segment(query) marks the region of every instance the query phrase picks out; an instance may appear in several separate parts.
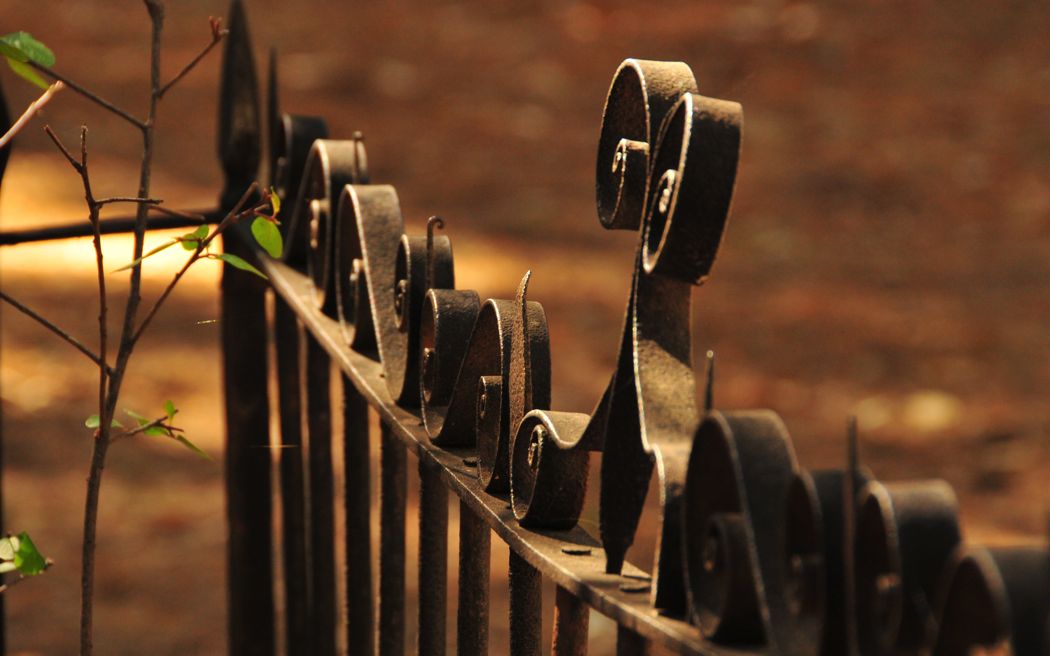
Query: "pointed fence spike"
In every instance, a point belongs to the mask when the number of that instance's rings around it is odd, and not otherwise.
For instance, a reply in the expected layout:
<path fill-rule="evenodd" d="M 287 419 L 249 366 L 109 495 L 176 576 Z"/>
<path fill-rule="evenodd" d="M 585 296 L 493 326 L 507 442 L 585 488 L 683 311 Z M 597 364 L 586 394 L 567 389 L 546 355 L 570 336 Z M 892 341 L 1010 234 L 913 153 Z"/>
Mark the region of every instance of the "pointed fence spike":
<path fill-rule="evenodd" d="M 704 406 L 705 412 L 709 412 L 713 409 L 714 399 L 715 359 L 715 352 L 709 349 L 706 354 L 707 365 L 706 370 L 706 384 L 704 402 Z"/>
<path fill-rule="evenodd" d="M 230 206 L 257 175 L 261 156 L 261 133 L 258 86 L 248 30 L 246 14 L 241 0 L 232 0 L 227 25 L 229 32 L 224 45 L 220 89 L 218 147 L 222 168 L 226 179 L 223 195 L 224 207 Z"/>

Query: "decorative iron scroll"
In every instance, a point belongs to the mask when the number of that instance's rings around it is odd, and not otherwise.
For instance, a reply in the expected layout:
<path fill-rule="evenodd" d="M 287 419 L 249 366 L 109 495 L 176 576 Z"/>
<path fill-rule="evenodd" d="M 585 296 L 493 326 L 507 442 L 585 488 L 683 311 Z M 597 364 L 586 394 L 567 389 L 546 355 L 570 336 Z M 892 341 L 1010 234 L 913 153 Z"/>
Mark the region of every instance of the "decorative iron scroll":
<path fill-rule="evenodd" d="M 932 649 L 934 654 L 969 654 L 973 648 L 1010 644 L 1017 653 L 1046 653 L 1050 556 L 1045 548 L 983 550 L 962 545 L 952 489 L 940 481 L 882 484 L 852 461 L 842 470 L 808 472 L 798 466 L 784 422 L 772 411 L 725 412 L 697 407 L 690 321 L 691 288 L 708 278 L 725 229 L 739 158 L 742 118 L 739 104 L 699 95 L 694 75 L 686 64 L 628 59 L 616 71 L 606 100 L 596 166 L 598 219 L 603 227 L 640 232 L 616 369 L 591 414 L 552 410 L 547 318 L 540 304 L 527 299 L 528 272 L 513 299 L 481 299 L 475 291 L 455 289 L 451 244 L 440 218 L 431 217 L 425 237 L 405 235 L 394 187 L 360 183 L 365 156 L 362 140 L 304 142 L 320 130 L 310 119 L 283 115 L 277 127 L 282 193 L 298 191 L 287 230 L 289 263 L 313 277 L 319 307 L 342 324 L 348 346 L 381 362 L 392 402 L 418 411 L 431 441 L 439 447 L 477 448 L 479 482 L 490 494 L 507 494 L 521 526 L 555 530 L 574 527 L 584 504 L 590 451 L 601 451 L 600 532 L 608 572 L 619 572 L 637 529 L 653 469 L 658 477 L 660 533 L 651 581 L 651 605 L 665 614 L 687 618 L 713 643 L 793 654 L 906 654 Z"/>

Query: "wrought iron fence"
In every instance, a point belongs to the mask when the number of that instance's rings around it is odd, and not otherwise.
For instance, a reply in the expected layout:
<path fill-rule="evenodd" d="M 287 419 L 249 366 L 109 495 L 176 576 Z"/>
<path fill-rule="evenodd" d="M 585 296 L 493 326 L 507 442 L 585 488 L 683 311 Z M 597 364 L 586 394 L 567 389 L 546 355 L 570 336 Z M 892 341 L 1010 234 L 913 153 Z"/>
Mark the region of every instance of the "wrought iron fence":
<path fill-rule="evenodd" d="M 1046 654 L 1050 556 L 1044 547 L 985 548 L 962 544 L 955 494 L 943 480 L 882 483 L 857 461 L 854 435 L 843 469 L 809 472 L 797 463 L 787 429 L 773 411 L 722 412 L 712 407 L 709 378 L 704 408 L 697 405 L 690 322 L 691 288 L 707 278 L 720 244 L 735 181 L 743 118 L 739 104 L 702 96 L 686 64 L 628 59 L 616 71 L 606 100 L 597 157 L 597 212 L 602 228 L 636 230 L 639 238 L 616 369 L 592 414 L 563 413 L 552 407 L 547 318 L 540 303 L 529 299 L 526 272 L 514 299 L 486 299 L 455 286 L 451 241 L 435 216 L 424 235 L 406 235 L 394 187 L 370 180 L 363 138 L 331 140 L 322 119 L 280 113 L 275 65 L 271 56 L 266 114 L 271 181 L 285 203 L 286 257 L 278 262 L 255 251 L 233 232 L 224 247 L 258 261 L 270 283 L 234 272 L 222 280 L 222 333 L 226 399 L 230 653 L 274 654 L 277 624 L 283 624 L 287 654 L 333 654 L 342 629 L 350 652 L 392 654 L 405 651 L 407 453 L 417 456 L 419 481 L 418 652 L 445 652 L 449 491 L 460 499 L 458 600 L 455 645 L 461 654 L 487 653 L 491 534 L 509 545 L 510 654 L 538 654 L 548 639 L 557 654 L 585 654 L 591 608 L 617 623 L 617 654 L 645 653 L 654 645 L 690 654 Z M 262 157 L 262 112 L 243 8 L 234 0 L 223 64 L 219 144 L 225 183 L 217 219 L 257 177 Z M 654 562 L 641 567 L 625 562 L 653 475 L 659 491 L 659 542 Z M 599 537 L 578 526 L 588 478 L 589 452 L 602 452 Z M 374 590 L 370 476 L 381 479 L 377 599 Z M 557 584 L 552 637 L 541 636 L 541 581 Z M 2 244 L 73 235 L 76 228 L 2 234 Z M 332 446 L 343 448 L 345 490 L 335 490 Z M 345 544 L 335 544 L 337 495 L 343 495 Z M 341 404 L 331 405 L 332 364 L 341 377 Z M 370 471 L 369 443 L 380 440 L 380 471 Z M 279 476 L 271 481 L 271 448 L 279 443 Z M 369 431 L 369 408 L 381 419 L 379 437 Z M 333 412 L 342 412 L 342 435 L 333 435 Z M 280 500 L 280 532 L 273 522 L 272 498 Z M 276 408 L 270 408 L 269 380 L 276 380 Z M 273 342 L 275 370 L 263 356 Z M 278 418 L 279 434 L 270 435 L 270 416 Z M 275 539 L 284 558 L 274 565 Z"/>

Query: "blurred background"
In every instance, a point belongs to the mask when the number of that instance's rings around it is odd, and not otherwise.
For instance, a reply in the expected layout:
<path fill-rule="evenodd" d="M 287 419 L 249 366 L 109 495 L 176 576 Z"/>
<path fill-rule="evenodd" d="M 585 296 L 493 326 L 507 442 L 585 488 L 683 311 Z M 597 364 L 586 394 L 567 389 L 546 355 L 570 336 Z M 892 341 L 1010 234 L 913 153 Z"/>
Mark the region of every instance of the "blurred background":
<path fill-rule="evenodd" d="M 638 234 L 605 232 L 597 222 L 594 201 L 594 159 L 605 92 L 618 63 L 627 57 L 685 61 L 692 66 L 703 94 L 742 102 L 745 116 L 743 150 L 730 228 L 712 277 L 694 296 L 696 354 L 717 351 L 716 406 L 728 409 L 768 407 L 779 411 L 791 432 L 802 465 L 813 468 L 842 464 L 847 415 L 859 418 L 862 460 L 882 478 L 941 477 L 960 495 L 966 540 L 987 543 L 1045 539 L 1050 461 L 1050 8 L 1042 2 L 570 2 L 566 1 L 341 3 L 246 1 L 260 73 L 269 47 L 278 49 L 283 110 L 326 117 L 334 138 L 364 131 L 374 181 L 396 185 L 409 230 L 420 232 L 428 215 L 442 214 L 455 246 L 458 286 L 507 299 L 526 268 L 534 272 L 529 296 L 546 307 L 552 334 L 555 409 L 590 411 L 613 369 Z M 225 527 L 221 460 L 210 464 L 166 443 L 141 441 L 113 449 L 103 489 L 96 644 L 106 654 L 220 654 L 225 648 Z M 0 331 L 7 531 L 28 530 L 57 565 L 45 575 L 7 592 L 10 651 L 22 655 L 73 653 L 77 634 L 80 525 L 91 437 L 82 420 L 93 411 L 95 372 L 89 362 L 5 306 Z M 65 90 L 16 142 L 0 198 L 0 230 L 52 224 L 86 217 L 79 180 L 41 132 L 46 121 L 71 145 L 87 123 L 96 196 L 134 194 L 140 139 L 119 120 Z M 122 405 L 148 415 L 173 398 L 188 436 L 217 457 L 223 449 L 216 267 L 204 262 L 188 276 L 138 351 Z M 27 30 L 56 51 L 56 69 L 137 114 L 146 111 L 148 20 L 140 2 L 91 0 L 39 3 L 0 0 L 5 32 Z M 218 51 L 165 98 L 159 114 L 154 194 L 177 208 L 212 206 L 221 183 L 215 152 Z M 0 254 L 2 287 L 91 343 L 95 327 L 94 265 L 89 240 L 4 248 Z M 220 0 L 169 2 L 163 68 L 170 77 L 208 41 L 208 16 L 227 12 Z M 505 549 L 493 542 L 492 646 L 505 646 Z M 146 295 L 157 295 L 181 260 L 166 253 L 148 262 Z M 37 94 L 7 70 L 0 72 L 12 113 L 18 114 Z M 630 559 L 648 569 L 652 552 L 652 521 L 646 521 Z M 105 251 L 113 269 L 130 260 L 131 238 L 111 237 Z M 591 623 L 595 654 L 609 649 L 616 631 L 596 617 Z M 595 532 L 597 485 L 593 485 L 583 523 Z M 126 274 L 112 274 L 111 291 L 118 308 Z M 409 536 L 409 586 L 415 586 L 414 536 Z"/>

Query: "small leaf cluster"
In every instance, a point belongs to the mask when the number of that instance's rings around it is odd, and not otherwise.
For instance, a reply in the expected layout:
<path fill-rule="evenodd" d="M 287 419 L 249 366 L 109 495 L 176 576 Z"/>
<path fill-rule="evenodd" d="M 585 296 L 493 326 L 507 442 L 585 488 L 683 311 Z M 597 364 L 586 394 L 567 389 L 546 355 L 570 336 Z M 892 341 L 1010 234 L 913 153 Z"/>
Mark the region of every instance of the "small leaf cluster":
<path fill-rule="evenodd" d="M 8 34 L 0 37 L 0 55 L 3 55 L 11 69 L 25 80 L 45 90 L 50 86 L 43 80 L 30 64 L 31 62 L 47 68 L 55 64 L 55 56 L 49 48 L 26 32 L 21 31 Z"/>
<path fill-rule="evenodd" d="M 128 437 L 139 434 L 150 436 L 168 437 L 178 442 L 199 456 L 207 460 L 212 460 L 211 456 L 185 437 L 184 430 L 173 425 L 174 417 L 179 411 L 172 401 L 168 400 L 164 405 L 164 415 L 155 419 L 150 419 L 129 409 L 125 409 L 125 413 L 135 421 L 137 425 L 116 436 Z M 92 429 L 98 429 L 101 423 L 98 415 L 94 414 L 85 419 L 85 426 Z M 115 428 L 126 429 L 122 423 L 114 419 L 110 424 Z"/>
<path fill-rule="evenodd" d="M 186 251 L 192 251 L 201 258 L 222 261 L 238 269 L 252 273 L 266 279 L 266 275 L 241 257 L 228 253 L 212 253 L 209 249 L 211 242 L 217 234 L 218 229 L 212 233 L 207 225 L 201 225 L 193 231 L 174 238 L 152 249 L 139 258 L 121 267 L 115 271 L 123 271 L 133 268 L 145 259 L 179 243 Z M 251 225 L 251 232 L 257 243 L 273 258 L 280 258 L 283 252 L 283 240 L 278 227 L 280 223 L 277 218 L 280 211 L 280 198 L 272 187 L 266 194 L 266 200 L 272 208 L 272 213 L 268 214 L 262 212 L 260 207 L 255 208 L 255 216 Z"/>
<path fill-rule="evenodd" d="M 17 572 L 24 576 L 34 576 L 42 573 L 52 564 L 39 551 L 25 531 L 16 536 L 9 535 L 0 539 L 0 574 L 12 572 Z"/>

